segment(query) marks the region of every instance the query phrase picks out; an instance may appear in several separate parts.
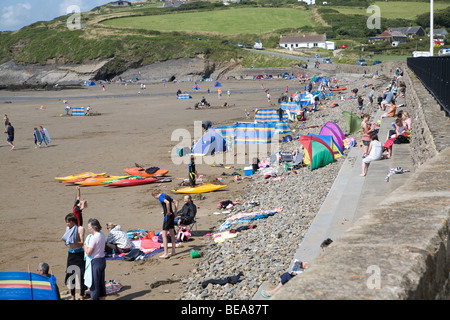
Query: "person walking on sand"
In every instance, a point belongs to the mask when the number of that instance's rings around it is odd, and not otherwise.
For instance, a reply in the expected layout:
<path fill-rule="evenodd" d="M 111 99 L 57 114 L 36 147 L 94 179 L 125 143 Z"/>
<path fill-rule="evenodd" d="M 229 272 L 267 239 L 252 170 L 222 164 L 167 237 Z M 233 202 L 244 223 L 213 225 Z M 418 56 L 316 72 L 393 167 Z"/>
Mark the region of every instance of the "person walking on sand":
<path fill-rule="evenodd" d="M 178 210 L 178 202 L 167 195 L 163 193 L 159 190 L 155 190 L 152 192 L 152 196 L 159 201 L 163 209 L 164 219 L 161 233 L 163 242 L 164 251 L 164 255 L 158 257 L 162 259 L 166 259 L 177 254 L 175 250 L 176 246 L 176 242 L 174 229 L 175 225 L 174 221 L 175 217 L 175 214 Z M 168 253 L 168 244 L 167 233 L 168 231 L 171 238 L 172 250 L 171 254 Z M 174 204 L 174 209 L 173 211 L 172 204 Z"/>
<path fill-rule="evenodd" d="M 14 150 L 15 147 L 13 143 L 14 141 L 14 128 L 10 122 L 8 122 L 8 125 L 5 132 L 7 135 L 7 144 L 11 146 L 11 147 L 10 151 Z"/>
<path fill-rule="evenodd" d="M 197 171 L 195 165 L 195 160 L 194 156 L 191 156 L 191 160 L 188 167 L 189 177 L 189 181 L 192 188 L 194 188 L 196 184 L 197 175 Z"/>
<path fill-rule="evenodd" d="M 39 126 L 43 141 L 47 144 L 46 145 L 50 144 L 51 141 L 50 136 L 46 128 L 43 128 L 43 126 Z"/>

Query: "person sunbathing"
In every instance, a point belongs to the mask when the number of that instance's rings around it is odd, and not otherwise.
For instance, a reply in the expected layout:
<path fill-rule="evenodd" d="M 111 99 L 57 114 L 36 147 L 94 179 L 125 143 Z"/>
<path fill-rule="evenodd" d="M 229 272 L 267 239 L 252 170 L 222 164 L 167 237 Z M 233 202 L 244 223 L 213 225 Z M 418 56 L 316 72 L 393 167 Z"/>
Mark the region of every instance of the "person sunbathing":
<path fill-rule="evenodd" d="M 260 293 L 262 297 L 267 299 L 272 297 L 274 294 L 280 290 L 282 286 L 292 279 L 293 277 L 297 275 L 297 272 L 291 271 L 290 271 L 283 273 L 280 277 L 280 282 L 276 287 L 271 290 L 262 290 Z M 308 267 L 308 263 L 306 262 L 299 262 L 300 264 L 300 272 L 301 272 Z"/>

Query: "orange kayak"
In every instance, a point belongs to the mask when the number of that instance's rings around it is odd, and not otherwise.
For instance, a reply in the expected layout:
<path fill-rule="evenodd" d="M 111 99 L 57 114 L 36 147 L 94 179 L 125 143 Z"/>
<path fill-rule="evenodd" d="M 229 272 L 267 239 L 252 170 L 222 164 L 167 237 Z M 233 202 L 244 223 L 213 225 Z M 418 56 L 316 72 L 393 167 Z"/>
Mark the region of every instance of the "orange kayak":
<path fill-rule="evenodd" d="M 143 177 L 164 176 L 170 171 L 166 170 L 162 170 L 160 169 L 156 171 L 153 173 L 147 173 L 144 168 L 134 167 L 136 168 L 127 168 L 123 170 L 130 175 L 131 175 Z"/>
<path fill-rule="evenodd" d="M 106 176 L 103 174 L 98 174 L 100 175 L 90 176 L 92 177 L 77 178 L 72 180 L 62 181 L 64 183 L 70 183 L 75 184 L 76 182 L 80 182 L 90 178 L 100 178 Z"/>
<path fill-rule="evenodd" d="M 123 179 L 129 177 L 127 176 L 109 176 L 105 177 L 93 178 L 88 178 L 82 181 L 76 182 L 74 183 L 78 185 L 91 186 L 103 185 L 117 179 Z"/>

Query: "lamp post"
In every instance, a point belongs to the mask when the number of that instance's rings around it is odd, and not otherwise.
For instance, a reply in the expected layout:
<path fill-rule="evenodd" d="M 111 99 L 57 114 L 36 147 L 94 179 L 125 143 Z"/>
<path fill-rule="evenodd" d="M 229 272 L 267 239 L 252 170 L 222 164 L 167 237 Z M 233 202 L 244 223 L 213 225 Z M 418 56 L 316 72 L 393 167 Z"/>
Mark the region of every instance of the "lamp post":
<path fill-rule="evenodd" d="M 434 27 L 433 10 L 433 1 L 435 0 L 430 0 L 430 56 L 433 56 L 434 52 L 434 30 L 433 25 Z"/>

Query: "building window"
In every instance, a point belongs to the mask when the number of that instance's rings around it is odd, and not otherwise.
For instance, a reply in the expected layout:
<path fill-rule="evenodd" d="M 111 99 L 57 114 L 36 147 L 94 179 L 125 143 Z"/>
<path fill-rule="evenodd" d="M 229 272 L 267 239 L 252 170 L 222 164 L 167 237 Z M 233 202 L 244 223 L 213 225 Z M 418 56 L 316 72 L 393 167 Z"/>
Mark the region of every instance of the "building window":
<path fill-rule="evenodd" d="M 298 44 L 295 44 L 295 47 L 298 47 Z"/>
<path fill-rule="evenodd" d="M 316 47 L 318 46 L 318 43 L 314 43 L 313 46 Z"/>

